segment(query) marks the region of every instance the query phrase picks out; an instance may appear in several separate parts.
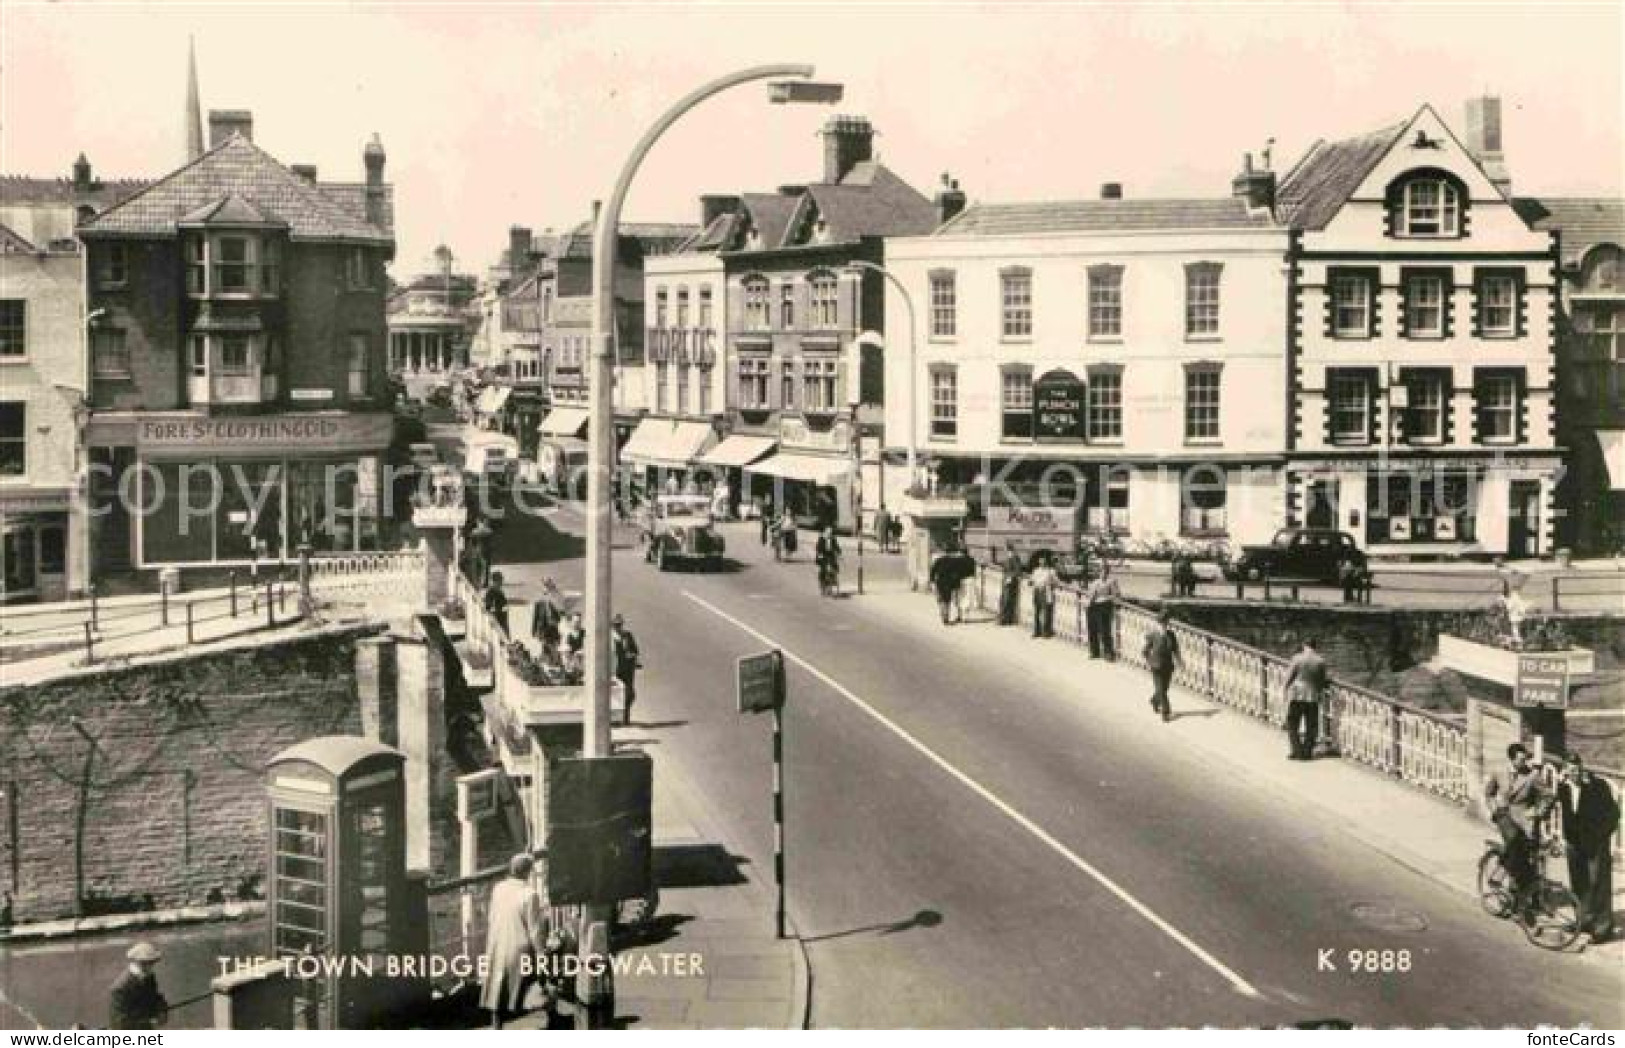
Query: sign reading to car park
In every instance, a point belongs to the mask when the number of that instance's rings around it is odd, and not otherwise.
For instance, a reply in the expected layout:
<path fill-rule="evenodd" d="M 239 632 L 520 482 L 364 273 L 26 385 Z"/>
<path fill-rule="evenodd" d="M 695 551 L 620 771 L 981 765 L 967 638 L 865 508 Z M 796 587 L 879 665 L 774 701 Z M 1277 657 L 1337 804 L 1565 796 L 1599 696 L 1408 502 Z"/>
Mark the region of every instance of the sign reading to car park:
<path fill-rule="evenodd" d="M 1033 387 L 1033 417 L 1034 441 L 1041 443 L 1061 443 L 1080 442 L 1084 439 L 1085 399 L 1085 385 L 1076 376 L 1066 370 L 1052 370 L 1039 377 Z"/>
<path fill-rule="evenodd" d="M 737 697 L 739 713 L 752 713 L 777 710 L 784 705 L 785 687 L 782 655 L 778 650 L 738 658 L 737 666 Z"/>
<path fill-rule="evenodd" d="M 1568 704 L 1569 682 L 1568 678 L 1569 666 L 1565 658 L 1535 654 L 1519 654 L 1514 706 L 1521 708 L 1567 709 Z"/>

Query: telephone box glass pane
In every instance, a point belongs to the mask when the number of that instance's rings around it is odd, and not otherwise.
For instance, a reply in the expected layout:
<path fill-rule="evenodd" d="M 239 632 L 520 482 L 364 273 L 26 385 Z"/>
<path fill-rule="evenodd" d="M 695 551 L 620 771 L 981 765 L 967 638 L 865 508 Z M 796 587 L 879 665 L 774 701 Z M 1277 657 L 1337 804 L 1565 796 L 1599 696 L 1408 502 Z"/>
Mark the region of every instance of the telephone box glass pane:
<path fill-rule="evenodd" d="M 393 851 L 386 803 L 379 801 L 357 805 L 354 810 L 355 863 L 352 898 L 356 907 L 357 953 L 386 953 L 389 948 L 389 910 L 388 887 L 390 883 Z"/>
<path fill-rule="evenodd" d="M 274 940 L 277 953 L 322 953 L 327 945 L 325 935 L 327 903 L 326 869 L 327 817 L 321 814 L 291 809 L 278 809 L 275 814 L 274 867 L 276 906 Z"/>

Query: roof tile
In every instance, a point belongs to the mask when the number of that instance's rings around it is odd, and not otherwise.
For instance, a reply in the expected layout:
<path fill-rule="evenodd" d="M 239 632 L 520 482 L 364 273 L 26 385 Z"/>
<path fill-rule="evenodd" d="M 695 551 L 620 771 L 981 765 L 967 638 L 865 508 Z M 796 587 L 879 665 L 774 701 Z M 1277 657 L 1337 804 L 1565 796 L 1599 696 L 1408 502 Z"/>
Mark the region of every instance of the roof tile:
<path fill-rule="evenodd" d="M 1558 230 L 1561 234 L 1562 261 L 1565 265 L 1576 264 L 1590 248 L 1602 243 L 1625 246 L 1625 199 L 1611 198 L 1572 198 L 1543 197 L 1537 198 L 1517 198 L 1512 202 L 1515 209 L 1535 230 Z"/>
<path fill-rule="evenodd" d="M 1220 229 L 1269 228 L 1275 223 L 1263 210 L 1249 210 L 1242 199 L 1228 197 L 1203 199 L 1094 199 L 1074 201 L 974 205 L 936 231 L 937 236 L 994 236 L 1048 233 L 1126 231 L 1156 229 Z"/>

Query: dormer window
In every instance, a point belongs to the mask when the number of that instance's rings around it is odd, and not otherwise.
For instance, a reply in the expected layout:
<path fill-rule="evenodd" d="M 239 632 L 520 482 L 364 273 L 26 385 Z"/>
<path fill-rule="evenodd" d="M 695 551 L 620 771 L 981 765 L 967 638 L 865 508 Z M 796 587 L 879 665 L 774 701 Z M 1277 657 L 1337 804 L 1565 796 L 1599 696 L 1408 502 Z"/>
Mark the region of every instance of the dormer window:
<path fill-rule="evenodd" d="M 1454 237 L 1460 235 L 1463 204 L 1463 195 L 1457 183 L 1440 172 L 1413 175 L 1401 184 L 1394 205 L 1395 210 L 1393 226 L 1395 235 L 1403 237 Z"/>

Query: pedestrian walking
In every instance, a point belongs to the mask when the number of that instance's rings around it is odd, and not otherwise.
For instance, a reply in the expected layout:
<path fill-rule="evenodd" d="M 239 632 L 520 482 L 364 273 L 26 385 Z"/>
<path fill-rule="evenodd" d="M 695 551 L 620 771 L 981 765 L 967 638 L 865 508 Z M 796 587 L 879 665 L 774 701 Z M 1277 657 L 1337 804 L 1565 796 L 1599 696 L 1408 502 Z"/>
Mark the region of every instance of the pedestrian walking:
<path fill-rule="evenodd" d="M 890 514 L 883 503 L 875 513 L 873 524 L 875 541 L 877 546 L 882 553 L 890 552 L 889 546 Z"/>
<path fill-rule="evenodd" d="M 584 656 L 585 638 L 584 624 L 579 611 L 568 615 L 561 633 L 559 652 L 567 675 L 573 680 L 581 674 Z"/>
<path fill-rule="evenodd" d="M 1018 617 L 1019 601 L 1024 564 L 1013 543 L 1008 541 L 1005 546 L 998 621 L 1000 626 L 1008 626 L 1016 624 Z"/>
<path fill-rule="evenodd" d="M 496 622 L 505 637 L 508 633 L 508 599 L 503 589 L 503 575 L 499 572 L 493 572 L 482 599 L 483 608 Z"/>
<path fill-rule="evenodd" d="M 1286 728 L 1289 740 L 1289 760 L 1312 760 L 1318 738 L 1322 706 L 1328 685 L 1327 664 L 1318 651 L 1314 637 L 1305 637 L 1298 652 L 1289 664 L 1285 685 L 1288 701 Z"/>
<path fill-rule="evenodd" d="M 1091 659 L 1116 659 L 1114 630 L 1115 626 L 1116 600 L 1120 594 L 1120 589 L 1109 564 L 1102 562 L 1100 576 L 1089 585 L 1085 615 Z"/>
<path fill-rule="evenodd" d="M 940 553 L 931 565 L 929 572 L 929 582 L 936 596 L 942 625 L 952 625 L 955 620 L 951 613 L 956 611 L 955 605 L 957 593 L 961 580 L 959 565 L 953 548 L 949 548 Z"/>
<path fill-rule="evenodd" d="M 1611 841 L 1620 821 L 1620 807 L 1608 784 L 1585 768 L 1581 755 L 1571 752 L 1566 757 L 1559 793 L 1562 806 L 1562 823 L 1571 888 L 1580 904 L 1580 927 L 1589 933 L 1593 944 L 1610 941 L 1616 936 L 1613 901 Z"/>
<path fill-rule="evenodd" d="M 770 501 L 765 498 L 757 499 L 757 511 L 761 545 L 765 547 L 769 544 L 772 527 L 774 520 Z"/>
<path fill-rule="evenodd" d="M 557 589 L 553 579 L 548 578 L 543 581 L 543 593 L 532 606 L 531 635 L 544 653 L 556 653 L 560 638 L 560 625 L 562 613 L 559 605 L 556 601 Z"/>
<path fill-rule="evenodd" d="M 976 593 L 979 565 L 966 546 L 961 538 L 956 544 L 953 562 L 953 573 L 958 581 L 954 596 L 955 609 L 960 622 L 967 621 L 968 609 L 979 606 Z"/>
<path fill-rule="evenodd" d="M 1052 563 L 1051 555 L 1046 551 L 1040 555 L 1039 561 L 1031 574 L 1031 582 L 1033 605 L 1033 638 L 1050 638 L 1054 636 L 1054 614 L 1058 577 Z"/>
<path fill-rule="evenodd" d="M 1157 624 L 1146 635 L 1141 655 L 1153 678 L 1152 710 L 1160 715 L 1165 723 L 1172 719 L 1169 688 L 1175 672 L 1182 666 L 1182 658 L 1177 637 L 1171 626 L 1171 615 L 1165 608 L 1158 615 Z"/>
<path fill-rule="evenodd" d="M 491 1029 L 500 1029 L 519 1015 L 523 1007 L 526 989 L 536 978 L 536 959 L 545 954 L 551 930 L 551 921 L 531 880 L 534 866 L 530 855 L 518 854 L 509 859 L 507 876 L 492 887 L 487 910 L 485 971 L 479 1005 L 491 1013 Z"/>
<path fill-rule="evenodd" d="M 611 637 L 614 654 L 615 677 L 622 683 L 625 697 L 625 724 L 633 725 L 633 707 L 636 697 L 635 680 L 637 670 L 642 667 L 640 651 L 635 637 L 625 623 L 624 617 L 619 613 L 613 616 Z"/>
<path fill-rule="evenodd" d="M 109 1028 L 113 1030 L 153 1030 L 168 1024 L 169 1006 L 157 983 L 155 968 L 162 956 L 159 950 L 147 942 L 138 942 L 126 952 L 127 966 L 112 986 L 109 993 Z"/>

